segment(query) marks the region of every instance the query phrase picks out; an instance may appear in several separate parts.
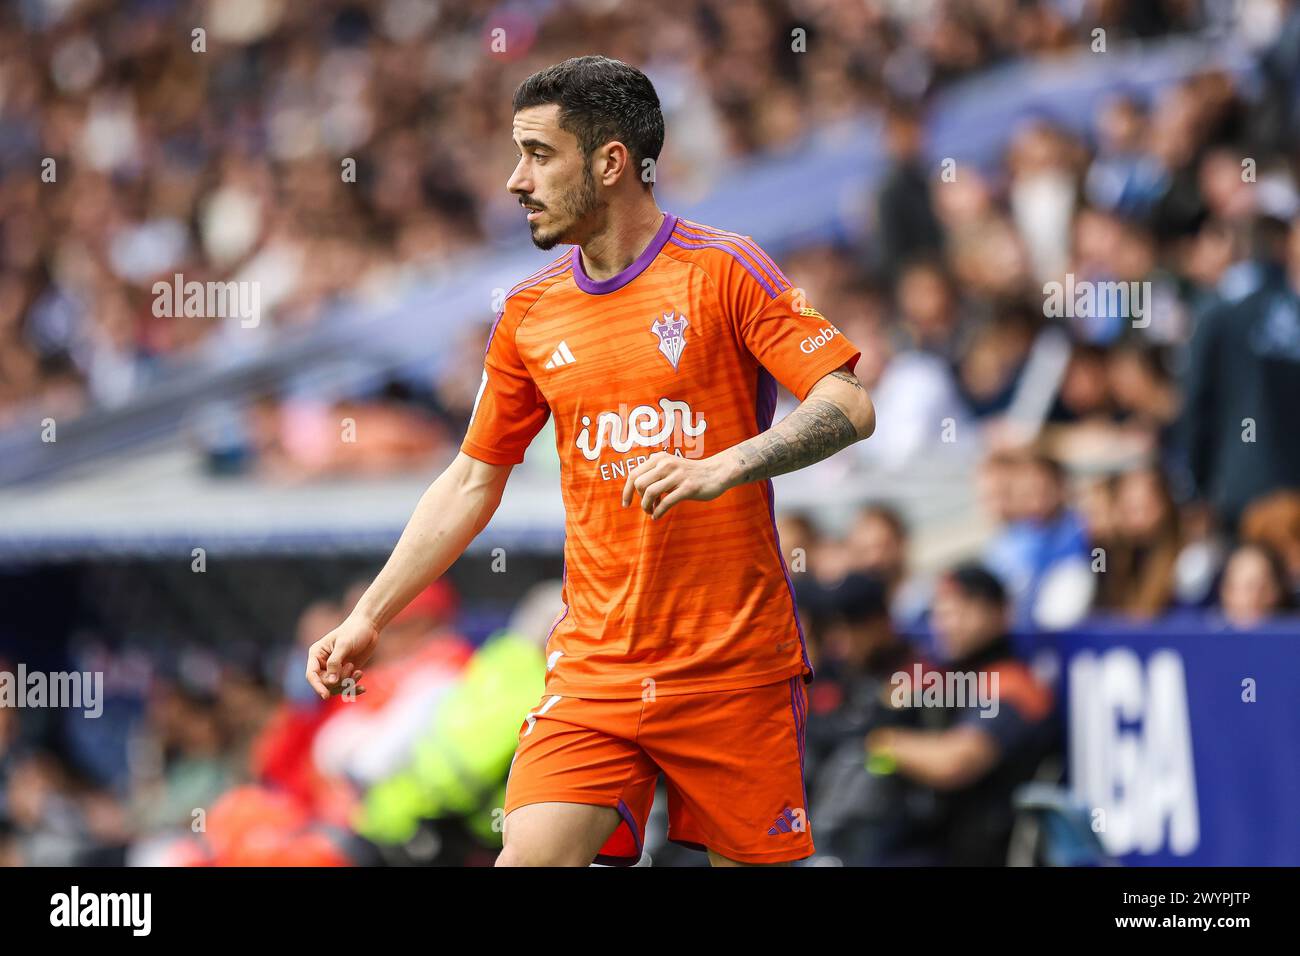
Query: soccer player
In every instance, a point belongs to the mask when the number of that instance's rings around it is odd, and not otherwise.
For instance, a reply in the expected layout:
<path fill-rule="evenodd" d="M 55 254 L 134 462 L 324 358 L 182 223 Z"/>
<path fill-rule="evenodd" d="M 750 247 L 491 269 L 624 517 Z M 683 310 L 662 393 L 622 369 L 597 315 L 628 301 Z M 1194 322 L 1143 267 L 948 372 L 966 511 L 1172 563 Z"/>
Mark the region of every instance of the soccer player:
<path fill-rule="evenodd" d="M 652 171 L 664 141 L 664 122 L 655 90 L 645 74 L 616 60 L 588 55 L 565 61 L 526 78 L 514 94 L 513 138 L 520 158 L 506 185 L 522 206 L 536 247 L 575 247 L 511 289 L 492 330 L 481 388 L 460 454 L 426 491 L 384 568 L 344 622 L 310 648 L 306 678 L 323 698 L 358 679 L 386 623 L 458 557 L 494 514 L 509 474 L 549 416 L 554 416 L 566 518 L 564 606 L 548 639 L 545 694 L 523 721 L 508 782 L 501 865 L 578 865 L 637 862 L 659 772 L 666 775 L 671 839 L 707 850 L 713 865 L 785 864 L 813 854 L 803 775 L 806 683 L 812 674 L 773 520 L 772 477 L 807 466 L 873 433 L 874 409 L 852 370 L 860 353 L 802 295 L 751 238 L 681 219 L 656 207 Z M 777 381 L 801 402 L 773 428 Z"/>

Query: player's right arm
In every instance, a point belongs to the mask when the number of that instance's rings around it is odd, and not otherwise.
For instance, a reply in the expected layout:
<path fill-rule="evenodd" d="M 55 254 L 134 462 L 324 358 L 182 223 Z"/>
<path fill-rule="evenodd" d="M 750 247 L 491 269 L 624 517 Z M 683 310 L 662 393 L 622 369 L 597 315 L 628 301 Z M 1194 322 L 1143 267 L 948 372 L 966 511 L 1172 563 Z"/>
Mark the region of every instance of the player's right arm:
<path fill-rule="evenodd" d="M 499 505 L 509 474 L 549 416 L 549 408 L 519 354 L 514 335 L 529 303 L 536 300 L 526 289 L 523 295 L 508 297 L 490 336 L 482 382 L 460 454 L 424 493 L 387 563 L 344 622 L 310 648 L 306 678 L 322 699 L 341 691 L 349 677 L 359 680 L 359 669 L 372 657 L 382 630 L 418 593 L 445 572 L 489 521 Z"/>
<path fill-rule="evenodd" d="M 341 691 L 349 676 L 355 679 L 374 652 L 382 629 L 420 592 L 445 572 L 489 521 L 499 505 L 512 465 L 484 463 L 461 452 L 443 473 L 425 491 L 386 564 L 349 615 L 339 626 L 312 645 L 308 657 L 306 679 L 323 699 Z"/>

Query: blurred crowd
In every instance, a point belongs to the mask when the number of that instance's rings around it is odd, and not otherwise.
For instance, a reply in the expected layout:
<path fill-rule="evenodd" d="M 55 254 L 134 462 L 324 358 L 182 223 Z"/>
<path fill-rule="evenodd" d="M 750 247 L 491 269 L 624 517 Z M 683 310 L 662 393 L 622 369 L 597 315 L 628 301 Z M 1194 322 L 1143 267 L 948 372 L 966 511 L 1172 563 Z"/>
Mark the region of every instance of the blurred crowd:
<path fill-rule="evenodd" d="M 271 648 L 82 641 L 71 667 L 105 675 L 100 716 L 88 720 L 79 710 L 0 708 L 0 865 L 490 865 L 500 846 L 504 785 L 524 715 L 543 697 L 545 642 L 562 603 L 559 581 L 538 583 L 519 600 L 507 625 L 476 645 L 459 630 L 461 600 L 445 581 L 427 588 L 389 627 L 363 679 L 365 690 L 320 702 L 303 678 L 306 648 L 341 619 L 367 583 L 359 580 L 348 592 L 303 607 L 293 638 Z M 1005 540 L 996 539 L 983 556 L 927 575 L 913 567 L 910 529 L 898 513 L 883 504 L 861 508 L 844 534 L 826 533 L 808 516 L 786 512 L 778 521 L 816 680 L 810 686 L 805 774 L 818 851 L 808 865 L 1000 865 L 1009 861 L 1042 862 L 1041 850 L 1016 844 L 1027 811 L 1015 803 L 1022 784 L 1061 782 L 1064 729 L 1054 682 L 1012 637 L 1022 630 L 1013 578 L 995 573 Z M 1247 515 L 1247 529 L 1202 603 L 1224 633 L 1246 633 L 1290 606 L 1298 577 L 1274 549 L 1300 554 L 1300 496 L 1281 494 Z M 1041 456 L 1000 459 L 1002 488 L 1045 509 L 1036 526 L 1065 525 L 1059 561 L 1097 541 L 1096 514 L 1070 519 L 1058 466 Z M 647 831 L 646 852 L 657 865 L 704 865 L 704 855 L 668 843 L 661 799 Z M 1176 585 L 1151 572 L 1122 579 L 1123 593 L 1097 592 L 1098 606 L 1138 614 L 1124 603 Z M 1106 499 L 1133 498 L 1127 509 L 1145 515 L 1154 478 L 1137 472 L 1106 489 Z M 928 680 L 997 681 L 966 685 L 967 697 L 922 697 Z M 1085 863 L 1104 859 L 1098 846 L 1080 848 Z M 1134 560 L 1132 551 L 1116 547 L 1116 562 Z"/>
<path fill-rule="evenodd" d="M 1121 96 L 1102 107 L 1091 142 L 1041 120 L 1027 121 L 1013 136 L 996 173 L 966 168 L 950 183 L 923 172 L 917 115 L 909 106 L 891 108 L 887 129 L 893 167 L 875 198 L 880 228 L 870 249 L 807 249 L 790 261 L 798 282 L 864 353 L 856 371 L 877 404 L 877 433 L 851 450 L 867 486 L 877 477 L 940 470 L 969 477 L 976 490 L 986 541 L 982 558 L 1007 588 L 1018 629 L 1061 628 L 1097 609 L 1142 618 L 1217 605 L 1231 624 L 1243 626 L 1291 609 L 1300 585 L 1300 444 L 1295 443 L 1290 410 L 1300 404 L 1300 240 L 1295 173 L 1297 137 L 1272 125 L 1280 104 L 1242 99 L 1225 76 L 1206 72 L 1164 91 L 1152 105 Z M 1134 290 L 1128 300 L 1075 299 L 1071 289 L 1100 289 L 1110 284 Z M 854 531 L 838 528 L 839 549 L 851 550 Z M 1056 309 L 1057 294 L 1069 295 L 1076 309 Z"/>
<path fill-rule="evenodd" d="M 985 534 L 974 560 L 922 571 L 909 522 L 885 502 L 868 505 L 842 527 L 788 512 L 779 525 L 819 677 L 810 688 L 807 780 L 821 863 L 1002 863 L 1013 840 L 1015 787 L 1053 774 L 1061 745 L 1056 700 L 1008 635 L 1069 627 L 1092 613 L 1144 620 L 1185 616 L 1238 636 L 1290 613 L 1300 598 L 1300 449 L 1290 417 L 1300 405 L 1300 225 L 1296 225 L 1300 8 L 1292 2 L 865 2 L 662 0 L 647 31 L 643 3 L 561 2 L 533 4 L 239 0 L 134 3 L 25 1 L 0 10 L 0 425 L 32 399 L 52 413 L 129 401 L 165 362 L 193 348 L 249 349 L 257 337 L 227 326 L 153 316 L 150 289 L 157 277 L 258 278 L 272 326 L 314 322 L 336 301 L 519 231 L 503 185 L 514 155 L 507 137 L 509 92 L 529 69 L 592 49 L 644 66 L 663 97 L 670 133 L 661 171 L 686 195 L 703 194 L 734 160 L 780 150 L 814 127 L 873 108 L 882 111 L 889 167 L 876 192 L 865 242 L 805 249 L 782 259 L 782 268 L 864 353 L 856 371 L 877 404 L 878 433 L 848 452 L 865 475 L 950 467 L 972 479 Z M 275 654 L 206 648 L 82 649 L 82 665 L 109 675 L 105 717 L 50 726 L 50 716 L 0 708 L 0 863 L 490 863 L 499 840 L 500 791 L 522 715 L 541 693 L 541 644 L 559 602 L 553 584 L 523 599 L 511 626 L 479 646 L 456 632 L 456 595 L 432 588 L 387 632 L 362 705 L 315 701 L 302 677 L 302 650 L 346 614 L 356 595 L 332 595 L 302 612 L 297 639 Z M 995 63 L 1084 49 L 1099 24 L 1110 40 L 1216 30 L 1255 49 L 1260 81 L 1249 93 L 1212 70 L 1146 97 L 1121 94 L 1102 104 L 1083 135 L 1038 118 L 1017 126 L 1000 163 L 939 178 L 925 154 L 926 103 L 937 90 Z M 250 413 L 257 467 L 287 477 L 393 470 L 455 444 L 477 388 L 485 328 L 464 335 L 445 380 L 324 405 L 266 397 Z M 897 706 L 891 678 L 914 667 L 999 674 L 1002 706 L 996 718 L 972 720 L 969 708 Z M 1050 285 L 1137 283 L 1128 301 L 1054 310 Z M 365 419 L 366 453 L 336 440 L 339 417 Z M 801 25 L 816 56 L 792 53 L 789 30 Z M 343 159 L 357 159 L 356 183 L 339 178 Z M 41 181 L 42 158 L 56 160 L 55 181 Z M 665 862 L 676 852 L 658 840 L 647 848 Z M 205 27 L 206 52 L 192 51 L 196 25 Z"/>
<path fill-rule="evenodd" d="M 738 160 L 782 150 L 816 128 L 902 97 L 913 102 L 991 64 L 1081 48 L 1100 25 L 1113 42 L 1200 29 L 1235 30 L 1280 16 L 1265 2 L 1246 2 L 1239 17 L 1223 5 L 1127 0 L 1016 3 L 795 0 L 540 0 L 534 3 L 331 0 L 305 5 L 282 0 L 24 1 L 0 9 L 0 428 L 32 401 L 54 416 L 125 403 L 143 392 L 172 359 L 210 349 L 232 359 L 267 347 L 267 328 L 312 323 L 343 298 L 399 287 L 404 275 L 449 262 L 460 251 L 518 237 L 517 206 L 502 187 L 514 160 L 508 137 L 510 94 L 522 75 L 565 57 L 599 51 L 644 67 L 659 91 L 671 132 L 659 172 L 683 198 L 700 197 Z M 153 284 L 180 274 L 188 281 L 257 281 L 265 320 L 257 327 L 155 314 Z M 387 417 L 422 431 L 416 440 L 388 443 L 381 460 L 400 465 L 450 440 L 437 424 L 457 424 L 467 402 L 452 383 L 449 409 L 436 399 L 448 386 L 436 382 L 426 403 L 368 395 Z M 309 475 L 354 466 L 292 436 L 315 409 L 293 406 L 283 422 L 258 417 L 253 444 L 277 465 Z M 1114 132 L 1098 161 L 1098 191 L 1124 191 L 1125 150 L 1145 138 L 1132 126 Z M 1062 162 L 1047 141 L 1026 148 L 1022 164 Z M 1156 158 L 1182 174 L 1189 159 L 1176 142 Z M 901 227 L 925 241 L 927 225 L 884 222 L 886 233 Z M 1187 107 L 1202 118 L 1208 106 L 1198 98 Z"/>
<path fill-rule="evenodd" d="M 274 865 L 329 866 L 394 864 L 490 865 L 499 849 L 504 785 L 523 716 L 543 692 L 545 641 L 561 603 L 560 582 L 543 582 L 524 595 L 505 626 L 476 645 L 458 629 L 460 598 L 445 581 L 428 587 L 392 622 L 361 683 L 324 703 L 314 694 L 304 676 L 307 647 L 338 623 L 369 581 L 359 581 L 348 592 L 323 598 L 301 609 L 296 634 L 273 650 L 232 643 L 215 648 L 172 642 L 163 647 L 86 641 L 74 654 L 72 668 L 105 675 L 100 714 L 91 720 L 79 710 L 0 707 L 0 865 Z M 0 659 L 0 671 L 14 671 L 13 662 Z"/>

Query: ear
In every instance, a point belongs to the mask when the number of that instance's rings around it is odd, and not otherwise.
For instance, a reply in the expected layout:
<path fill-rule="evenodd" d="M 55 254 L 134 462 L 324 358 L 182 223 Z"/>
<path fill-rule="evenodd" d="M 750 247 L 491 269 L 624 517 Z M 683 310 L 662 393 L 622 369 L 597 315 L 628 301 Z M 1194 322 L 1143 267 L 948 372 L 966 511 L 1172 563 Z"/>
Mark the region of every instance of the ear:
<path fill-rule="evenodd" d="M 622 176 L 626 175 L 630 158 L 630 154 L 626 146 L 619 141 L 613 140 L 599 147 L 595 152 L 595 168 L 593 172 L 593 177 L 606 186 L 613 186 Z"/>

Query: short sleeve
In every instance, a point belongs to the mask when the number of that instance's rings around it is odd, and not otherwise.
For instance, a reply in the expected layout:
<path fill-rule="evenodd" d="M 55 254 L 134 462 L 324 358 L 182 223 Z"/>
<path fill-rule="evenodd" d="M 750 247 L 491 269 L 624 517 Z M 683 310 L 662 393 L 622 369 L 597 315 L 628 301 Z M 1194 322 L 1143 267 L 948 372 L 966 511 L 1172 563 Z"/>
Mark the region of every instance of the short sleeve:
<path fill-rule="evenodd" d="M 959 726 L 975 727 L 990 735 L 1004 754 L 1013 754 L 1030 745 L 1037 739 L 1054 703 L 1050 690 L 1035 679 L 1027 668 L 1018 662 L 1005 662 L 988 666 L 988 673 L 997 677 L 998 683 L 992 688 L 997 702 L 996 710 L 985 710 L 976 706 L 965 707 L 954 723 Z"/>
<path fill-rule="evenodd" d="M 518 353 L 515 341 L 516 321 L 504 312 L 498 319 L 489 341 L 482 380 L 466 436 L 460 449 L 471 457 L 489 464 L 505 465 L 522 463 L 526 449 L 544 425 L 549 415 L 549 408 Z"/>
<path fill-rule="evenodd" d="M 776 380 L 802 401 L 817 381 L 844 365 L 854 368 L 861 353 L 826 317 L 807 303 L 802 290 L 790 284 L 766 255 L 746 237 L 746 249 L 754 251 L 751 258 L 734 260 L 724 273 L 721 290 L 741 338 L 748 349 Z"/>
<path fill-rule="evenodd" d="M 1031 741 L 1036 731 L 1037 724 L 1030 720 L 1013 705 L 1001 702 L 996 713 L 973 707 L 964 708 L 955 725 L 974 728 L 987 733 L 997 744 L 1002 754 L 1014 754 Z"/>

